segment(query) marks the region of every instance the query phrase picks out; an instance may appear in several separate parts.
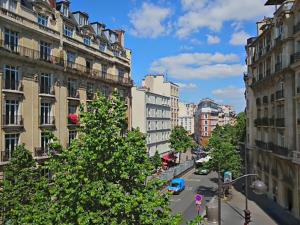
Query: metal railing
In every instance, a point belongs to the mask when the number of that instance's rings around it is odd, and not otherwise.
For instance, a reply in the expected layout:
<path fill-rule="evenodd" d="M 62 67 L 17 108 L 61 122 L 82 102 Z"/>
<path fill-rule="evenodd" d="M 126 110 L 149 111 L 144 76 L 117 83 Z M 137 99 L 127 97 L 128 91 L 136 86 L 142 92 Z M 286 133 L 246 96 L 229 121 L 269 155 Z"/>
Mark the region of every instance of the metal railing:
<path fill-rule="evenodd" d="M 0 151 L 0 162 L 9 162 L 11 158 L 11 156 L 10 152 L 6 151 Z"/>
<path fill-rule="evenodd" d="M 274 144 L 272 151 L 273 153 L 286 157 L 288 157 L 290 153 L 288 149 L 288 148 L 280 146 Z"/>
<path fill-rule="evenodd" d="M 4 79 L 2 84 L 2 88 L 8 90 L 23 91 L 23 85 L 22 81 L 18 80 L 16 80 Z"/>
<path fill-rule="evenodd" d="M 285 119 L 283 118 L 277 118 L 276 121 L 276 127 L 285 127 Z"/>
<path fill-rule="evenodd" d="M 68 97 L 73 98 L 75 98 L 79 99 L 80 98 L 79 91 L 75 89 L 69 88 L 68 91 Z"/>
<path fill-rule="evenodd" d="M 3 115 L 3 119 L 2 124 L 3 122 L 3 126 L 7 127 L 14 126 L 23 126 L 23 117 L 20 115 L 15 115 L 11 114 L 13 115 Z"/>
<path fill-rule="evenodd" d="M 88 91 L 86 92 L 87 100 L 93 100 L 95 95 L 92 91 Z"/>
<path fill-rule="evenodd" d="M 290 58 L 290 62 L 291 64 L 299 61 L 300 59 L 300 52 L 295 52 L 297 53 L 292 54 Z"/>
<path fill-rule="evenodd" d="M 40 85 L 40 93 L 42 94 L 55 95 L 55 91 L 53 86 L 46 86 Z"/>
<path fill-rule="evenodd" d="M 169 169 L 163 172 L 159 175 L 159 179 L 163 180 L 168 181 L 172 180 L 173 178 L 178 176 L 184 172 L 194 167 L 194 161 L 192 160 L 188 161 L 187 161 L 182 164 L 178 165 L 179 166 L 172 167 Z"/>
<path fill-rule="evenodd" d="M 46 116 L 40 115 L 40 125 L 50 126 L 51 125 L 55 125 L 55 117 L 53 116 Z"/>
<path fill-rule="evenodd" d="M 280 90 L 276 92 L 276 100 L 278 100 L 284 98 L 284 91 L 282 90 Z"/>

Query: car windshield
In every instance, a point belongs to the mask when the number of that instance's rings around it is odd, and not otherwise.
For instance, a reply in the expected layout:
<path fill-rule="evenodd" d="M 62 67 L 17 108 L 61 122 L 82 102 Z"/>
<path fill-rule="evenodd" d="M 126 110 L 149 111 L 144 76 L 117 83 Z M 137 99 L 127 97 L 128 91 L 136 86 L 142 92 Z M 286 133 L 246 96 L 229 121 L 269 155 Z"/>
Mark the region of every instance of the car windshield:
<path fill-rule="evenodd" d="M 171 187 L 178 187 L 179 185 L 179 183 L 173 183 L 172 182 Z"/>

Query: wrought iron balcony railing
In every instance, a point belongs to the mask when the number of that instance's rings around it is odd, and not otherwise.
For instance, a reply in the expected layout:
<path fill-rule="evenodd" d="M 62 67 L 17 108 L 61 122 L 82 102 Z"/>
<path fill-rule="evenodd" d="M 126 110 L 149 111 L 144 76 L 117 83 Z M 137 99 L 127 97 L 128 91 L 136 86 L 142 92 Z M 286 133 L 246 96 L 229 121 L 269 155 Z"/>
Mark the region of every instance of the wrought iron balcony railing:
<path fill-rule="evenodd" d="M 2 122 L 4 127 L 22 126 L 23 126 L 23 117 L 20 115 L 16 115 L 12 114 L 10 115 L 3 115 L 3 120 Z"/>

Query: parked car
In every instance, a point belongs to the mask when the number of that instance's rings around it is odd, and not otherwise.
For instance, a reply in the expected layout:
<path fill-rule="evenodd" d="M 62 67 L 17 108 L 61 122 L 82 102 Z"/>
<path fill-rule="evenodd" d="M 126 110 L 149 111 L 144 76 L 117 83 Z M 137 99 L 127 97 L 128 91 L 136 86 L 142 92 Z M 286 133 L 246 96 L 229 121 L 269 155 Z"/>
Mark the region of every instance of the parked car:
<path fill-rule="evenodd" d="M 198 175 L 206 175 L 210 173 L 210 170 L 208 169 L 202 168 L 198 168 L 200 169 L 197 169 L 194 173 Z"/>
<path fill-rule="evenodd" d="M 174 194 L 178 194 L 185 189 L 185 180 L 182 178 L 176 178 L 174 179 L 173 179 L 167 189 L 168 189 L 168 191 L 173 193 Z"/>

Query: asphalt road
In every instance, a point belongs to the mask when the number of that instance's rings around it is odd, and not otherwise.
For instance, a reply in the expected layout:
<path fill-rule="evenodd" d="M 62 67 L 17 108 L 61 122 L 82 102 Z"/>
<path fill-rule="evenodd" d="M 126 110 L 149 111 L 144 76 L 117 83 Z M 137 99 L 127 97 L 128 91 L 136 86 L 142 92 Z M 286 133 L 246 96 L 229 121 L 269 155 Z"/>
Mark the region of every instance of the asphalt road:
<path fill-rule="evenodd" d="M 186 181 L 186 189 L 178 195 L 173 195 L 171 199 L 171 204 L 170 206 L 172 210 L 173 214 L 179 213 L 182 214 L 183 220 L 182 225 L 185 225 L 189 221 L 196 217 L 197 213 L 197 209 L 195 203 L 194 198 L 197 193 L 204 195 L 204 200 L 201 206 L 201 213 L 205 208 L 205 204 L 209 202 L 211 198 L 215 195 L 217 188 L 217 173 L 211 173 L 208 175 L 195 175 L 192 170 L 187 174 L 183 177 Z"/>

